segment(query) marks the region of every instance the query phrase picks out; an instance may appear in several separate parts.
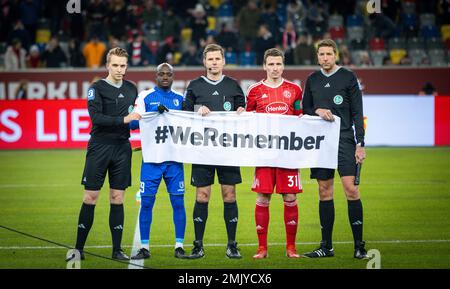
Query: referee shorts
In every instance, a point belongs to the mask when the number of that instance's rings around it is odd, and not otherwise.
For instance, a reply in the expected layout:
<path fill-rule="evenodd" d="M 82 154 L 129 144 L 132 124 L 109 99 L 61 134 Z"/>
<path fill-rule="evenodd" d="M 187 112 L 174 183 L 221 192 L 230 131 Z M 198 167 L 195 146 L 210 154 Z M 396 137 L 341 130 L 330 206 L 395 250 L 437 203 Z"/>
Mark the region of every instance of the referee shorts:
<path fill-rule="evenodd" d="M 234 185 L 242 182 L 240 171 L 240 167 L 228 166 L 202 165 L 196 164 L 192 164 L 191 185 L 198 187 L 203 187 L 208 186 L 214 184 L 215 171 L 217 170 L 219 184 L 224 185 Z"/>
<path fill-rule="evenodd" d="M 355 155 L 356 147 L 356 143 L 353 137 L 341 137 L 339 142 L 338 157 L 338 172 L 340 177 L 347 176 L 356 176 L 356 160 Z M 310 177 L 312 179 L 324 180 L 333 179 L 335 174 L 335 169 L 319 168 L 311 168 L 311 172 Z"/>
<path fill-rule="evenodd" d="M 131 145 L 129 141 L 119 144 L 107 144 L 89 141 L 87 149 L 86 158 L 81 184 L 84 185 L 86 190 L 100 190 L 102 187 L 107 173 L 108 171 L 110 189 L 124 190 L 131 185 L 131 162 L 132 154 Z"/>

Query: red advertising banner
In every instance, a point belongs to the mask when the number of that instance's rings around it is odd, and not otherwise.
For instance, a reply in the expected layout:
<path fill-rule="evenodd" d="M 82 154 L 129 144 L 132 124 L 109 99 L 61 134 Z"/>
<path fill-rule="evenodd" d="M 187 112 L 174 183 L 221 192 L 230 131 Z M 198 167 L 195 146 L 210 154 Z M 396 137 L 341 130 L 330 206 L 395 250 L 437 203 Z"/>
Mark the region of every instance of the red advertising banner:
<path fill-rule="evenodd" d="M 85 148 L 90 137 L 89 133 L 91 127 L 91 123 L 87 109 L 87 100 L 40 101 L 30 101 L 20 100 L 18 101 L 0 101 L 0 149 L 39 149 L 62 148 Z M 134 140 L 138 138 L 138 131 L 132 135 Z M 139 145 L 140 141 L 134 141 L 133 146 Z"/>
<path fill-rule="evenodd" d="M 439 96 L 435 98 L 435 145 L 439 146 L 446 145 L 450 145 L 450 96 Z"/>
<path fill-rule="evenodd" d="M 35 69 L 21 72 L 0 72 L 0 100 L 16 99 L 17 90 L 22 83 L 26 83 L 27 99 L 32 100 L 76 99 L 85 98 L 89 85 L 94 79 L 107 77 L 106 69 L 91 70 L 83 69 L 65 70 Z M 448 79 L 450 68 L 446 67 L 430 67 L 420 68 L 396 67 L 394 68 L 351 68 L 356 74 L 361 84 L 364 94 L 418 94 L 425 82 L 431 82 L 441 95 L 450 95 L 450 83 Z M 251 85 L 266 77 L 263 68 L 256 67 L 254 68 L 226 68 L 225 74 L 237 79 L 244 91 Z M 155 67 L 129 69 L 125 78 L 136 83 L 139 91 L 153 87 L 155 83 Z M 175 67 L 173 88 L 183 94 L 190 80 L 197 78 L 205 72 L 202 68 L 193 68 Z M 285 67 L 284 77 L 303 86 L 309 74 L 316 70 L 316 67 L 303 68 Z"/>

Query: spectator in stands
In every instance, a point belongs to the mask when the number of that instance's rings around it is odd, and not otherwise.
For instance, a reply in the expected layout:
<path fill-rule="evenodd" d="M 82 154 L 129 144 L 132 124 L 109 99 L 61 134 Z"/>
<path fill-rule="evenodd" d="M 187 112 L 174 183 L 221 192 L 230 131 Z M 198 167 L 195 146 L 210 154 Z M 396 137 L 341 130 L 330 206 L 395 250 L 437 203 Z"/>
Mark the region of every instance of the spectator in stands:
<path fill-rule="evenodd" d="M 24 79 L 21 79 L 19 82 L 19 86 L 16 88 L 15 93 L 15 99 L 18 100 L 23 100 L 27 99 L 28 91 L 28 80 Z"/>
<path fill-rule="evenodd" d="M 38 68 L 42 67 L 42 65 L 40 53 L 39 49 L 37 45 L 33 45 L 30 47 L 29 54 L 26 59 L 27 63 L 27 68 Z"/>
<path fill-rule="evenodd" d="M 277 44 L 280 43 L 282 25 L 277 14 L 276 14 L 274 5 L 268 3 L 264 5 L 264 10 L 260 17 L 260 23 L 262 24 L 266 24 L 267 29 L 268 28 Z"/>
<path fill-rule="evenodd" d="M 133 33 L 133 38 L 131 42 L 127 45 L 127 51 L 129 55 L 129 62 L 130 66 L 147 66 L 155 63 L 154 57 L 146 43 L 143 41 L 142 37 L 137 31 Z"/>
<path fill-rule="evenodd" d="M 222 25 L 220 33 L 216 36 L 216 40 L 218 44 L 222 46 L 226 52 L 236 52 L 238 49 L 238 45 L 239 41 L 238 36 L 226 23 L 222 23 Z"/>
<path fill-rule="evenodd" d="M 19 39 L 22 45 L 22 46 L 25 50 L 29 49 L 29 48 L 31 44 L 30 34 L 29 33 L 25 28 L 21 20 L 17 20 L 14 25 L 13 29 L 9 34 L 8 38 L 8 42 L 11 43 L 13 39 Z"/>
<path fill-rule="evenodd" d="M 437 93 L 436 89 L 431 82 L 427 81 L 419 92 L 418 94 L 421 95 L 432 95 L 436 96 L 438 95 L 438 91 Z"/>
<path fill-rule="evenodd" d="M 396 30 L 396 26 L 394 22 L 388 17 L 385 15 L 381 13 L 373 13 L 369 15 L 370 23 L 371 23 L 370 27 L 372 31 L 370 34 L 370 38 L 375 37 L 383 38 L 386 40 L 393 36 L 394 35 Z"/>
<path fill-rule="evenodd" d="M 52 37 L 47 45 L 45 50 L 42 55 L 42 60 L 44 64 L 44 67 L 53 68 L 63 67 L 67 66 L 67 57 L 62 49 L 59 44 L 59 40 L 56 36 L 52 36 Z"/>
<path fill-rule="evenodd" d="M 202 64 L 202 56 L 200 52 L 199 54 L 197 47 L 194 43 L 190 43 L 186 52 L 184 52 L 181 58 L 180 63 L 181 65 L 190 66 L 201 66 Z"/>
<path fill-rule="evenodd" d="M 366 51 L 361 51 L 360 54 L 360 66 L 365 67 L 373 66 L 373 64 L 368 52 Z"/>
<path fill-rule="evenodd" d="M 20 12 L 21 20 L 26 29 L 30 35 L 32 41 L 33 43 L 36 38 L 36 34 L 37 26 L 40 15 L 40 8 L 41 10 L 40 0 L 25 0 L 20 2 Z M 28 50 L 28 46 L 24 48 Z"/>
<path fill-rule="evenodd" d="M 156 63 L 161 63 L 166 62 L 172 65 L 174 65 L 174 56 L 175 54 L 178 50 L 178 45 L 179 39 L 171 36 L 167 38 L 166 38 L 163 44 L 163 45 L 158 48 L 157 57 Z"/>
<path fill-rule="evenodd" d="M 79 40 L 75 38 L 71 38 L 69 42 L 69 66 L 74 67 L 86 67 L 85 59 L 82 53 Z"/>
<path fill-rule="evenodd" d="M 124 0 L 112 0 L 108 9 L 109 33 L 112 37 L 123 40 L 125 36 L 127 23 L 128 18 L 126 5 Z"/>
<path fill-rule="evenodd" d="M 85 59 L 86 65 L 89 68 L 96 68 L 100 67 L 102 60 L 102 58 L 106 50 L 106 46 L 101 42 L 100 43 L 99 38 L 98 36 L 94 34 L 90 41 L 87 43 L 83 49 L 83 54 Z"/>
<path fill-rule="evenodd" d="M 163 40 L 170 36 L 173 36 L 179 38 L 181 30 L 182 24 L 181 20 L 178 16 L 174 14 L 173 9 L 172 7 L 169 7 L 166 11 L 165 15 L 162 20 L 160 31 L 160 36 L 159 40 Z"/>
<path fill-rule="evenodd" d="M 23 47 L 22 49 L 22 44 L 20 40 L 16 38 L 14 40 L 13 38 L 11 45 L 7 47 L 7 48 L 4 59 L 6 71 L 10 71 L 14 70 L 25 69 L 26 67 L 26 51 Z"/>
<path fill-rule="evenodd" d="M 17 37 L 12 36 L 12 38 L 8 39 L 10 33 L 13 29 L 20 17 L 19 0 L 12 1 L 0 1 L 0 42 L 5 42 Z"/>
<path fill-rule="evenodd" d="M 206 13 L 202 4 L 198 3 L 197 4 L 194 10 L 192 10 L 191 16 L 189 22 L 189 26 L 192 30 L 191 41 L 199 45 L 201 39 L 206 39 L 206 30 L 208 25 L 206 15 Z"/>
<path fill-rule="evenodd" d="M 156 4 L 154 0 L 145 0 L 145 7 L 142 13 L 142 19 L 144 22 L 143 27 L 146 31 L 149 27 L 153 26 L 157 29 L 159 30 L 161 26 L 161 24 L 163 20 L 163 12 L 160 7 Z"/>
<path fill-rule="evenodd" d="M 316 64 L 316 51 L 315 47 L 311 44 L 308 43 L 308 36 L 307 32 L 302 32 L 299 37 L 297 44 L 294 50 L 294 64 L 297 65 L 312 65 Z"/>
<path fill-rule="evenodd" d="M 340 65 L 347 66 L 353 66 L 353 62 L 351 54 L 349 49 L 347 45 L 345 44 L 341 44 L 339 47 L 338 52 L 338 56 L 337 58 Z"/>
<path fill-rule="evenodd" d="M 88 32 L 89 37 L 93 37 L 95 35 L 104 42 L 106 39 L 105 26 L 104 24 L 107 18 L 107 14 L 108 8 L 105 3 L 101 0 L 91 0 L 90 4 L 87 7 L 87 12 L 86 12 Z"/>
<path fill-rule="evenodd" d="M 302 1 L 300 0 L 290 0 L 286 7 L 287 13 L 287 20 L 291 20 L 294 24 L 303 21 L 306 15 L 306 9 Z"/>
<path fill-rule="evenodd" d="M 276 44 L 275 40 L 268 28 L 266 24 L 261 24 L 259 27 L 258 36 L 255 40 L 253 46 L 253 51 L 255 52 L 256 56 L 256 64 L 258 65 L 262 65 L 263 63 L 263 58 L 264 54 L 267 49 L 274 48 Z"/>
<path fill-rule="evenodd" d="M 250 43 L 254 41 L 257 36 L 259 28 L 259 22 L 261 13 L 259 9 L 255 0 L 249 0 L 246 6 L 241 9 L 237 16 L 237 28 L 240 34 L 240 37 L 244 39 L 245 42 Z"/>
<path fill-rule="evenodd" d="M 281 42 L 285 57 L 285 65 L 293 65 L 294 63 L 294 50 L 296 46 L 297 40 L 297 35 L 292 21 L 287 21 L 283 32 Z"/>
<path fill-rule="evenodd" d="M 321 38 L 327 29 L 328 25 L 328 13 L 325 4 L 320 0 L 311 4 L 307 12 L 307 16 L 305 20 L 306 27 L 309 33 L 315 38 Z"/>

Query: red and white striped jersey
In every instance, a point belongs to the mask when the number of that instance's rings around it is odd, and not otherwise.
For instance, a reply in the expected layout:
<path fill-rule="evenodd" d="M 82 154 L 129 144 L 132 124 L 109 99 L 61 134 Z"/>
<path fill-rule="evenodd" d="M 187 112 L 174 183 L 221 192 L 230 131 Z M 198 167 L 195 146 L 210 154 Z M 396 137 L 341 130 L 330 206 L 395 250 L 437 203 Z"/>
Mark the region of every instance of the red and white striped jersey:
<path fill-rule="evenodd" d="M 250 86 L 247 92 L 247 102 L 246 111 L 255 111 L 259 113 L 270 113 L 292 115 L 298 115 L 302 113 L 301 103 L 302 95 L 302 90 L 299 85 L 284 79 L 277 87 L 270 86 L 263 81 L 263 80 Z"/>

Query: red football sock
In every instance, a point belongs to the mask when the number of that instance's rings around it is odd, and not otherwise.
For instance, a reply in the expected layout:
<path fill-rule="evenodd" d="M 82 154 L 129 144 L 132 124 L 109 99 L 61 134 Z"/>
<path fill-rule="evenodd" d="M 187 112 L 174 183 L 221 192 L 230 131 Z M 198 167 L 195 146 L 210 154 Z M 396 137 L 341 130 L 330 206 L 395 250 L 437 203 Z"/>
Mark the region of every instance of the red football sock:
<path fill-rule="evenodd" d="M 255 212 L 255 218 L 256 228 L 259 244 L 259 246 L 263 246 L 263 247 L 267 248 L 267 237 L 269 221 L 269 204 L 263 203 L 256 203 Z"/>
<path fill-rule="evenodd" d="M 286 201 L 284 203 L 284 217 L 286 233 L 286 246 L 295 246 L 296 235 L 297 231 L 298 223 L 298 208 L 297 201 L 295 200 L 290 202 Z"/>

